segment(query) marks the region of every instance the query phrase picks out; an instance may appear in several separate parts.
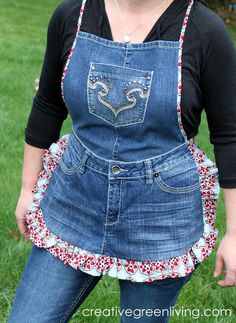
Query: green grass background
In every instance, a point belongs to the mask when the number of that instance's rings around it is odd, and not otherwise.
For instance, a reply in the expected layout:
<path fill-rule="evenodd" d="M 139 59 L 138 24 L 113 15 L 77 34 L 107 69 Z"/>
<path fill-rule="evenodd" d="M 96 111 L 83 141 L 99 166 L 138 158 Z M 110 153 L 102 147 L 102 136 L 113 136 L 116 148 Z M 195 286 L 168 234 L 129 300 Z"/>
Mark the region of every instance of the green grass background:
<path fill-rule="evenodd" d="M 0 260 L 1 267 L 0 274 L 0 323 L 5 322 L 25 263 L 32 246 L 28 241 L 19 234 L 14 213 L 21 185 L 21 173 L 23 157 L 24 137 L 24 130 L 34 94 L 34 80 L 40 74 L 46 39 L 46 30 L 49 18 L 53 10 L 60 0 L 0 0 L 0 46 L 1 50 L 0 67 L 0 132 L 1 136 L 0 145 Z M 224 317 L 211 316 L 198 318 L 198 322 L 236 322 L 236 288 L 222 288 L 217 285 L 217 280 L 213 275 L 216 248 L 208 259 L 204 261 L 193 277 L 190 283 L 185 285 L 178 299 L 176 308 L 207 309 L 215 309 L 228 308 L 232 310 L 232 316 Z M 103 277 L 82 305 L 80 310 L 87 308 L 111 308 L 119 305 L 119 294 L 118 281 L 110 277 Z M 205 114 L 203 113 L 197 141 L 214 161 L 213 147 L 209 142 L 208 129 Z M 221 189 L 221 197 L 218 203 L 218 214 L 216 224 L 219 231 L 218 245 L 225 232 L 225 212 L 223 194 Z M 119 322 L 119 318 L 96 317 L 96 316 L 86 318 L 79 314 L 75 314 L 71 322 Z M 172 317 L 170 322 L 193 322 L 195 318 L 187 317 Z M 63 126 L 61 135 L 70 131 L 71 121 L 68 117 Z M 236 27 L 230 24 L 229 29 L 236 41 Z"/>

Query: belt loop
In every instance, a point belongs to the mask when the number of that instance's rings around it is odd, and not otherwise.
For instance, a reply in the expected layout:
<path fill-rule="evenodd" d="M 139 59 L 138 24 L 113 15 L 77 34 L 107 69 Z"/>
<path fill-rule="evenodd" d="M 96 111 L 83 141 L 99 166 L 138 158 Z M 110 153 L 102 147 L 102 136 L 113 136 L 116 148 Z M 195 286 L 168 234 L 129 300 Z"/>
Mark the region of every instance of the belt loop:
<path fill-rule="evenodd" d="M 153 176 L 152 161 L 150 160 L 145 160 L 144 163 L 145 163 L 146 177 L 146 184 L 153 184 Z"/>
<path fill-rule="evenodd" d="M 89 158 L 91 154 L 91 152 L 90 152 L 86 150 L 85 150 L 84 154 L 81 160 L 79 170 L 82 174 L 85 172 L 85 165 L 87 161 L 88 157 Z"/>

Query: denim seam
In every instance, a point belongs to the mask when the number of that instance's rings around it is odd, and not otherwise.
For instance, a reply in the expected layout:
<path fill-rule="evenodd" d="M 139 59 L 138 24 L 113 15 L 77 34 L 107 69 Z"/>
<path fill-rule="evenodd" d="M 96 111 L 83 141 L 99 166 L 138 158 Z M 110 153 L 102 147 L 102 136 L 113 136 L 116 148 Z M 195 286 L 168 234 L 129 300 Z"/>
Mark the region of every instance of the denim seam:
<path fill-rule="evenodd" d="M 180 162 L 175 163 L 171 165 L 167 168 L 165 168 L 165 165 L 161 165 L 160 168 L 155 168 L 155 166 L 153 167 L 153 171 L 154 173 L 160 171 L 164 170 L 168 170 L 183 162 L 184 162 L 192 158 L 192 156 L 185 158 L 181 157 L 179 161 Z M 95 168 L 87 164 L 86 163 L 86 167 L 87 167 L 92 170 L 99 173 L 104 175 L 108 175 L 109 174 L 98 170 L 102 168 Z M 145 177 L 147 175 L 141 175 L 139 176 L 120 177 L 115 177 L 118 179 L 129 179 Z M 77 156 L 78 157 L 81 162 L 81 159 L 77 154 L 75 150 L 76 157 Z M 59 164 L 61 167 L 60 163 Z M 69 175 L 71 174 L 70 172 Z"/>
<path fill-rule="evenodd" d="M 107 201 L 106 212 L 106 216 L 104 226 L 104 235 L 101 248 L 101 253 L 105 252 L 104 251 L 104 248 L 106 243 L 107 235 L 107 226 L 109 225 L 108 220 L 109 203 L 109 197 L 110 185 L 110 181 L 108 180 Z"/>
<path fill-rule="evenodd" d="M 150 160 L 157 159 L 161 157 L 169 154 L 174 151 L 183 146 L 186 146 L 186 141 L 178 146 L 172 149 L 165 153 L 158 155 L 145 159 L 133 161 L 127 162 L 125 161 L 115 160 L 115 162 L 124 164 L 128 164 L 141 163 L 145 161 L 146 160 Z M 114 164 L 114 160 L 110 159 L 102 158 L 104 157 L 99 156 L 93 152 L 86 146 L 84 144 L 80 139 L 74 130 L 74 128 L 72 131 L 74 135 L 85 149 L 86 149 L 90 152 L 92 156 L 94 156 L 99 159 L 106 162 L 113 162 Z"/>
<path fill-rule="evenodd" d="M 78 303 L 79 299 L 80 300 L 84 293 L 86 289 L 87 288 L 91 285 L 92 281 L 95 277 L 93 276 L 91 276 L 85 284 L 82 289 L 83 290 L 80 290 L 74 301 L 73 301 L 71 305 L 60 322 L 61 323 L 67 322 L 66 321 L 66 320 L 73 310 Z"/>
<path fill-rule="evenodd" d="M 104 175 L 108 175 L 108 173 L 106 173 L 102 172 L 97 169 L 92 167 L 87 164 L 86 163 L 86 167 L 87 167 L 92 170 L 94 170 L 94 171 Z"/>
<path fill-rule="evenodd" d="M 188 160 L 194 158 L 191 156 L 187 157 L 189 158 L 181 157 L 180 156 L 179 161 L 171 165 L 167 168 L 165 168 L 165 161 L 162 166 L 161 164 L 159 168 L 155 166 L 153 168 L 153 172 L 156 172 L 164 170 L 168 170 L 177 165 Z M 109 174 L 104 172 L 103 171 L 102 173 L 101 168 L 95 168 L 86 163 L 86 167 L 94 171 L 107 176 Z M 119 163 L 119 161 L 109 160 L 99 157 L 90 150 L 86 148 L 77 136 L 76 136 L 83 146 L 84 147 L 90 152 L 92 156 L 98 157 L 100 159 L 104 161 L 104 160 L 109 162 L 110 161 L 114 163 L 115 162 Z M 117 179 L 129 179 L 145 177 L 147 175 L 141 175 L 139 176 L 121 177 L 117 177 Z M 81 160 L 76 149 L 76 148 L 72 142 L 76 156 Z M 128 165 L 137 162 L 122 162 L 122 164 L 126 164 Z M 184 143 L 182 144 L 176 148 L 172 149 L 174 150 L 181 146 L 183 146 L 186 144 Z M 153 160 L 153 158 L 148 158 L 150 159 L 144 159 L 147 160 Z M 140 162 L 139 160 L 138 163 Z"/>
<path fill-rule="evenodd" d="M 115 140 L 113 144 L 112 153 L 113 158 L 114 158 L 114 154 L 118 153 L 114 150 L 117 149 L 118 149 L 117 143 L 119 139 L 119 135 L 117 129 L 117 127 L 115 127 L 116 136 Z"/>
<path fill-rule="evenodd" d="M 165 170 L 168 170 L 188 160 L 192 158 L 192 156 L 191 156 L 187 158 L 180 158 L 182 159 L 178 162 L 174 164 L 167 168 L 165 168 L 165 165 L 161 165 L 161 167 L 159 168 L 155 168 L 155 165 L 153 168 L 153 173 L 158 172 Z M 145 173 L 144 175 L 137 176 L 133 176 L 121 177 L 117 176 L 116 179 L 132 179 L 146 177 Z M 104 173 L 99 171 L 96 169 L 92 167 L 87 164 L 86 166 L 92 170 L 99 173 L 106 175 L 108 175 L 108 173 Z"/>
<path fill-rule="evenodd" d="M 183 159 L 177 163 L 174 164 L 167 168 L 163 167 L 165 165 L 161 165 L 163 166 L 159 168 L 153 168 L 153 173 L 158 172 L 165 170 L 168 170 L 174 167 L 179 164 L 183 163 L 183 162 L 192 158 L 193 157 L 191 157 Z M 146 177 L 145 173 L 144 175 L 130 176 L 124 177 L 120 177 L 118 176 L 115 178 L 120 179 L 130 179 L 141 178 Z M 108 173 L 103 172 L 101 171 L 97 168 L 95 168 L 87 164 L 86 163 L 86 167 L 87 167 L 91 170 L 104 175 L 108 176 Z"/>
<path fill-rule="evenodd" d="M 120 181 L 120 185 L 119 200 L 120 198 L 119 204 L 119 208 L 117 222 L 119 221 L 121 212 L 122 198 L 122 194 L 123 184 L 123 180 Z"/>
<path fill-rule="evenodd" d="M 121 195 L 123 183 L 123 181 L 121 180 L 119 192 L 119 205 L 118 216 L 116 221 L 111 223 L 106 223 L 106 227 L 109 226 L 111 226 L 119 222 L 120 215 L 121 211 Z"/>
<path fill-rule="evenodd" d="M 123 65 L 124 69 L 126 67 L 129 50 L 128 47 L 126 47 L 125 52 L 125 56 Z"/>
<path fill-rule="evenodd" d="M 109 236 L 109 232 L 108 234 L 106 230 L 107 224 L 105 224 L 104 237 L 102 244 L 102 245 L 101 249 L 100 254 L 104 256 L 104 250 L 106 246 L 107 242 L 107 237 Z"/>
<path fill-rule="evenodd" d="M 126 69 L 132 71 L 144 73 L 150 73 L 154 71 L 151 70 L 143 70 L 135 68 L 128 67 L 126 66 L 122 66 L 123 69 Z M 105 66 L 104 65 L 113 67 L 121 69 L 120 68 L 122 67 L 119 65 L 111 64 L 101 63 L 97 63 L 92 61 L 91 64 L 95 64 L 97 66 L 101 65 Z M 96 72 L 101 73 L 103 73 L 103 71 L 98 70 L 98 72 L 96 69 Z M 109 72 L 104 72 L 106 73 L 107 73 Z"/>
<path fill-rule="evenodd" d="M 176 160 L 180 160 L 178 162 L 171 164 L 170 165 L 167 169 L 165 166 L 165 163 L 162 163 L 164 164 L 160 166 L 160 168 L 154 166 L 153 168 L 154 172 L 162 171 L 171 169 L 171 168 L 175 167 L 175 166 L 180 164 L 188 160 L 194 158 L 191 156 L 187 158 L 181 157 L 178 159 Z"/>
<path fill-rule="evenodd" d="M 136 176 L 130 177 L 132 176 L 126 177 L 116 177 L 116 179 L 124 180 L 129 179 L 133 179 L 146 177 L 146 175 L 142 175 L 140 176 Z"/>

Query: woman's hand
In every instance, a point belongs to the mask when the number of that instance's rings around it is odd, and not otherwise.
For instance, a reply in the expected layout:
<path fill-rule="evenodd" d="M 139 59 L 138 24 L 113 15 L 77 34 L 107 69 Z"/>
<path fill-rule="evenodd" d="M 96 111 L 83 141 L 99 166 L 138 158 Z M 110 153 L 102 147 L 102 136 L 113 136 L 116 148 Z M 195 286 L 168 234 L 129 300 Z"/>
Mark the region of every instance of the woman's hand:
<path fill-rule="evenodd" d="M 216 261 L 215 268 L 214 277 L 216 277 L 222 273 L 225 264 L 225 269 L 224 273 L 226 273 L 226 274 L 223 280 L 218 281 L 218 283 L 221 287 L 225 287 L 236 286 L 236 235 L 234 234 L 228 234 L 226 233 L 221 241 L 218 249 L 216 255 Z"/>
<path fill-rule="evenodd" d="M 22 188 L 20 194 L 16 208 L 15 213 L 16 218 L 18 226 L 19 229 L 21 233 L 27 240 L 31 241 L 29 237 L 29 232 L 26 221 L 24 215 L 26 211 L 29 206 L 33 201 L 33 194 L 32 190 Z"/>

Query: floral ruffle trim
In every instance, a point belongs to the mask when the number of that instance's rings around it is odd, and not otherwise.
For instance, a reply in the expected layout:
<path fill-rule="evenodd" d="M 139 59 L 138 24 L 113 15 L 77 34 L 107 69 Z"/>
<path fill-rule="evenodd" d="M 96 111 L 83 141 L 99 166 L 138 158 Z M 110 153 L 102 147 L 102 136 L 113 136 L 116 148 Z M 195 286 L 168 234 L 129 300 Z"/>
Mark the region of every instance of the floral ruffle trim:
<path fill-rule="evenodd" d="M 148 282 L 168 278 L 182 277 L 187 275 L 194 270 L 194 265 L 206 259 L 214 248 L 218 232 L 214 225 L 216 214 L 216 206 L 219 193 L 219 186 L 217 178 L 217 169 L 214 164 L 201 149 L 197 146 L 193 140 L 189 140 L 189 147 L 195 159 L 198 166 L 201 182 L 201 189 L 203 205 L 204 225 L 204 232 L 198 241 L 184 254 L 180 256 L 164 260 L 150 261 L 138 261 L 122 259 L 99 254 L 94 254 L 90 252 L 61 239 L 50 231 L 46 226 L 40 206 L 40 202 L 43 197 L 51 176 L 64 152 L 70 135 L 66 134 L 59 139 L 48 148 L 43 155 L 43 169 L 39 174 L 38 179 L 33 190 L 34 196 L 34 200 L 25 213 L 25 217 L 30 234 L 30 239 L 36 246 L 47 249 L 50 253 L 60 260 L 65 264 L 69 265 L 75 269 L 79 269 L 94 276 L 106 275 L 120 279 L 127 279 L 136 282 Z"/>

